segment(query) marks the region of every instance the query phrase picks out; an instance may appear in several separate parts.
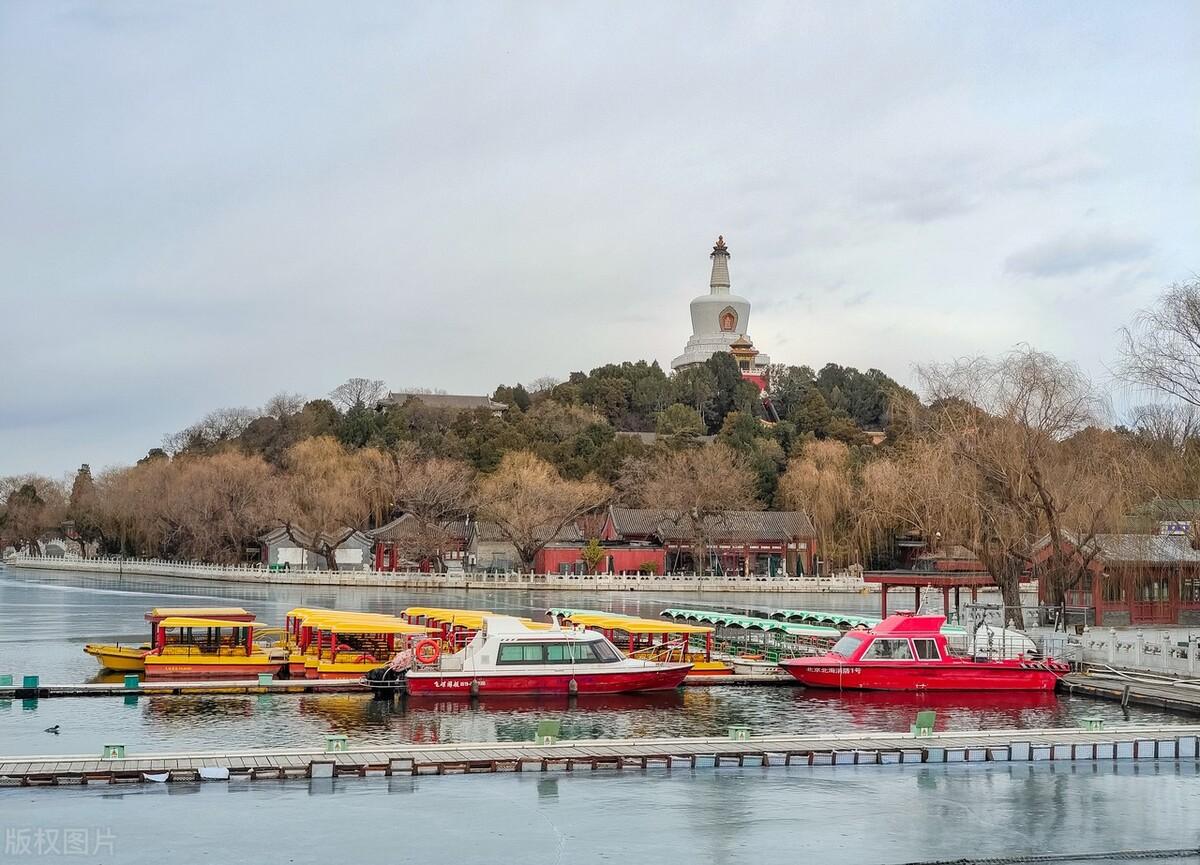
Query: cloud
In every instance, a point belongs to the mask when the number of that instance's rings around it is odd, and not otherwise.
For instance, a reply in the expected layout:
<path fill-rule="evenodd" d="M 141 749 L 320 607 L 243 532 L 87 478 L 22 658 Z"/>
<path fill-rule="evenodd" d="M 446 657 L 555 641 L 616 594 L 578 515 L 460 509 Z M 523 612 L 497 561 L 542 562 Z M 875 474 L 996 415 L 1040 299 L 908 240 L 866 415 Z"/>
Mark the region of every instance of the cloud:
<path fill-rule="evenodd" d="M 1153 253 L 1153 245 L 1148 239 L 1133 235 L 1120 235 L 1105 230 L 1086 234 L 1073 233 L 1042 241 L 1012 254 L 1005 260 L 1006 273 L 1043 278 L 1069 276 L 1121 264 L 1128 264 L 1145 260 Z"/>

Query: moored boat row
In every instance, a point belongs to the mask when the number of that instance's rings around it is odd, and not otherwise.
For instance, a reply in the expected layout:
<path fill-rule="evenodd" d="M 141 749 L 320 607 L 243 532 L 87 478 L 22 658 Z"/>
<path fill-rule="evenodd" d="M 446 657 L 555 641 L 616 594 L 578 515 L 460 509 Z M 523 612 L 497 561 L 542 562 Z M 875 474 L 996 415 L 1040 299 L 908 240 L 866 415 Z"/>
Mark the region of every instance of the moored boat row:
<path fill-rule="evenodd" d="M 410 606 L 399 615 L 300 607 L 287 612 L 283 629 L 268 627 L 242 608 L 155 608 L 144 617 L 151 625 L 151 642 L 138 646 L 88 644 L 84 649 L 108 669 L 142 673 L 147 680 L 239 679 L 262 674 L 287 678 L 361 680 L 379 690 L 405 689 L 409 694 L 550 694 L 622 693 L 676 688 L 689 673 L 712 675 L 780 670 L 808 686 L 871 690 L 1050 690 L 1068 667 L 1025 650 L 1014 657 L 965 654 L 952 643 L 962 632 L 947 634 L 944 617 L 900 612 L 869 628 L 840 631 L 822 626 L 702 611 L 670 609 L 658 620 L 594 610 L 552 608 L 549 623 L 478 610 Z M 714 652 L 714 637 L 724 628 L 775 639 L 776 657 L 746 653 L 723 657 Z M 714 625 L 696 624 L 705 617 Z"/>

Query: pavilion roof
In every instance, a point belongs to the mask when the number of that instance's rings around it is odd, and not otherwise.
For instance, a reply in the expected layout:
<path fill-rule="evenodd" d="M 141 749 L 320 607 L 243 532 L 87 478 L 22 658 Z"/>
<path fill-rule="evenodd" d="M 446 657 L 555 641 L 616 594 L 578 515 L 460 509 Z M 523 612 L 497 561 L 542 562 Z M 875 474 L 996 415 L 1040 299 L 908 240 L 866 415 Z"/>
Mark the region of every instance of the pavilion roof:
<path fill-rule="evenodd" d="M 725 511 L 704 517 L 704 534 L 715 540 L 760 541 L 786 541 L 815 537 L 815 531 L 807 515 L 799 511 Z M 656 536 L 665 541 L 689 541 L 697 534 L 692 516 L 659 509 L 639 509 L 614 507 L 611 511 L 615 529 L 620 536 Z"/>

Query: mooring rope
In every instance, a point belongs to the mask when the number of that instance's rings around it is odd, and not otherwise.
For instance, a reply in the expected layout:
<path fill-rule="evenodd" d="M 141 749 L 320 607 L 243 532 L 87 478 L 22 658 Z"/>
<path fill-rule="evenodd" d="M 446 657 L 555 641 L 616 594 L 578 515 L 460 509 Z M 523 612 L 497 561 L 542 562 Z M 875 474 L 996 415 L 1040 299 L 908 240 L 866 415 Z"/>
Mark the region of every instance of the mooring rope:
<path fill-rule="evenodd" d="M 1139 860 L 1200 858 L 1200 848 L 1182 848 L 1178 849 L 1136 850 L 1087 853 L 1037 854 L 1022 854 L 1009 856 L 977 858 L 973 857 L 948 860 L 927 860 L 907 863 L 903 865 L 1022 865 L 1022 863 L 1043 863 L 1112 860 L 1134 861 Z"/>

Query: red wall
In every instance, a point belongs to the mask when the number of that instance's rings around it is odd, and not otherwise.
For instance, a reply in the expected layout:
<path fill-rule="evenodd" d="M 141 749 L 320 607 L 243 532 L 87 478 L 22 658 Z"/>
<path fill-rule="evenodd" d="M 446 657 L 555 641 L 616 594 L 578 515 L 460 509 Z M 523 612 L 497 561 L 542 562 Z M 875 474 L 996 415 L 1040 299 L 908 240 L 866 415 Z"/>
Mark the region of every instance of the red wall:
<path fill-rule="evenodd" d="M 655 562 L 658 574 L 664 573 L 665 565 L 665 551 L 660 548 L 636 548 L 612 547 L 605 549 L 606 556 L 612 557 L 612 573 L 631 572 L 637 571 L 640 565 L 647 562 Z M 557 573 L 561 564 L 572 565 L 581 560 L 581 547 L 548 547 L 539 552 L 534 558 L 534 570 L 538 573 Z M 605 559 L 598 566 L 598 571 L 605 572 L 608 565 Z"/>

